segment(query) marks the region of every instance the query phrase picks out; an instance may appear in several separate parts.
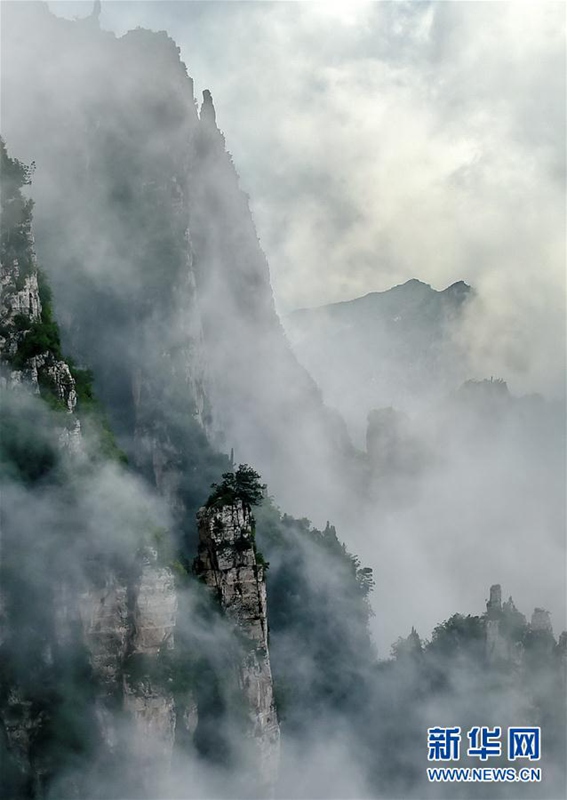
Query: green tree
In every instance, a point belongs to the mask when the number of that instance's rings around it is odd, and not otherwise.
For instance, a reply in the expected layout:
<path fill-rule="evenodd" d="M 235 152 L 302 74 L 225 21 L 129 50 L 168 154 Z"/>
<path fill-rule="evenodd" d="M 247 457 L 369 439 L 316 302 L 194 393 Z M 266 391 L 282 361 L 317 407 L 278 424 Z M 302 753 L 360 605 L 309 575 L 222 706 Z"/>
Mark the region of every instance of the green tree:
<path fill-rule="evenodd" d="M 211 487 L 213 490 L 206 504 L 208 508 L 234 504 L 238 501 L 242 502 L 244 508 L 250 511 L 252 507 L 260 504 L 265 496 L 267 486 L 261 483 L 260 476 L 253 468 L 246 464 L 241 464 L 236 471 L 223 473 L 221 484 L 213 483 Z"/>

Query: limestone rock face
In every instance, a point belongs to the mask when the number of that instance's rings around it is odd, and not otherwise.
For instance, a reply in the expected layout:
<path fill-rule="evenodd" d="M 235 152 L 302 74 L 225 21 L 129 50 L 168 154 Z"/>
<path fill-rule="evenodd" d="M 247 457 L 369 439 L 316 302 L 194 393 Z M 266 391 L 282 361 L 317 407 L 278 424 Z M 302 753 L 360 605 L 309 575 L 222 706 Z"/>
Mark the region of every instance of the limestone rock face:
<path fill-rule="evenodd" d="M 9 261 L 2 261 L 0 275 L 0 356 L 3 363 L 9 362 L 17 352 L 18 346 L 33 323 L 38 321 L 41 317 L 42 307 L 39 292 L 37 269 L 32 270 L 31 274 L 24 274 L 16 257 Z"/>
<path fill-rule="evenodd" d="M 172 570 L 158 565 L 156 551 L 147 547 L 141 575 L 137 588 L 133 614 L 132 652 L 157 655 L 163 646 L 172 649 L 174 645 L 173 632 L 176 624 L 177 598 Z"/>
<path fill-rule="evenodd" d="M 109 690 L 117 686 L 120 680 L 121 670 L 126 655 L 131 628 L 131 624 L 128 605 L 128 586 L 111 573 L 109 573 L 102 588 L 91 588 L 80 597 L 80 614 L 85 640 L 93 669 L 102 682 Z"/>
<path fill-rule="evenodd" d="M 240 686 L 244 696 L 249 724 L 247 734 L 255 749 L 255 762 L 259 773 L 261 794 L 268 797 L 273 793 L 279 762 L 279 726 L 274 702 L 273 685 L 268 645 L 268 637 L 265 568 L 258 560 L 255 550 L 252 515 L 239 500 L 232 504 L 210 509 L 202 508 L 198 515 L 199 539 L 199 553 L 195 567 L 202 580 L 216 593 L 221 608 L 243 641 L 237 666 Z"/>
<path fill-rule="evenodd" d="M 158 562 L 158 551 L 145 547 L 126 571 L 119 571 L 110 563 L 101 561 L 93 575 L 90 570 L 77 580 L 62 579 L 54 584 L 45 602 L 52 624 L 40 652 L 44 667 L 56 669 L 62 651 L 86 652 L 96 687 L 93 710 L 98 732 L 110 753 L 124 746 L 139 761 L 140 769 L 164 775 L 169 767 L 175 737 L 176 717 L 181 718 L 187 734 L 192 737 L 197 723 L 197 709 L 190 691 L 186 691 L 179 708 L 167 683 L 153 667 L 163 649 L 173 650 L 177 610 L 177 593 L 172 570 Z M 41 286 L 32 233 L 29 229 L 24 236 L 25 263 L 20 263 L 9 248 L 3 248 L 0 275 L 0 379 L 3 388 L 27 394 L 41 395 L 61 412 L 53 417 L 61 449 L 83 454 L 81 427 L 76 411 L 78 397 L 75 380 L 69 364 L 61 358 L 58 332 Z M 12 752 L 24 773 L 30 769 L 34 739 L 45 721 L 15 686 L 7 700 L 6 734 Z M 0 640 L 9 634 L 10 620 L 6 615 L 4 598 L 0 591 Z M 133 674 L 130 668 L 136 657 L 143 662 L 142 672 Z M 168 470 L 163 469 L 162 493 L 167 497 Z M 39 774 L 35 763 L 30 771 Z"/>
<path fill-rule="evenodd" d="M 124 708 L 133 718 L 135 736 L 134 751 L 145 761 L 151 752 L 160 764 L 160 769 L 167 769 L 171 756 L 175 733 L 175 703 L 170 692 L 146 679 L 136 680 L 129 677 L 125 666 L 129 657 L 136 655 L 157 657 L 162 648 L 174 648 L 173 634 L 177 613 L 177 595 L 172 570 L 157 564 L 157 552 L 150 547 L 143 554 L 139 577 L 131 581 L 121 580 L 111 572 L 106 573 L 105 585 L 100 588 L 89 588 L 80 598 L 80 614 L 84 637 L 93 670 L 109 694 L 122 694 Z M 111 718 L 101 712 L 102 727 L 107 744 L 111 744 L 115 737 Z"/>
<path fill-rule="evenodd" d="M 81 430 L 80 421 L 74 415 L 77 403 L 76 384 L 68 364 L 49 349 L 23 359 L 16 359 L 20 347 L 36 325 L 41 323 L 43 310 L 40 294 L 37 266 L 33 249 L 33 240 L 30 236 L 31 272 L 24 273 L 17 259 L 2 262 L 0 272 L 0 364 L 2 371 L 0 378 L 2 385 L 11 388 L 25 384 L 36 394 L 40 394 L 40 385 L 48 386 L 54 399 L 68 412 L 69 417 L 61 428 L 60 437 L 61 446 L 75 452 L 81 449 Z"/>
<path fill-rule="evenodd" d="M 150 679 L 133 680 L 127 673 L 123 680 L 124 708 L 130 715 L 134 726 L 130 747 L 148 784 L 158 776 L 166 776 L 170 767 L 175 740 L 177 713 L 176 701 L 169 688 Z M 151 660 L 155 660 L 163 649 L 172 650 L 174 646 L 174 631 L 177 617 L 178 601 L 173 573 L 170 568 L 159 565 L 157 553 L 153 548 L 146 548 L 142 556 L 141 572 L 130 593 L 131 612 L 130 623 L 129 656 L 146 656 Z"/>
<path fill-rule="evenodd" d="M 229 505 L 213 511 L 202 509 L 199 513 L 199 560 L 205 582 L 217 591 L 221 605 L 226 614 L 240 627 L 245 628 L 248 636 L 259 646 L 267 650 L 266 593 L 264 567 L 258 564 L 254 550 L 251 516 L 238 501 L 238 505 Z"/>
<path fill-rule="evenodd" d="M 188 441 L 196 456 L 199 448 L 195 448 L 195 431 L 211 434 L 212 419 L 206 392 L 208 364 L 204 349 L 201 310 L 198 303 L 192 240 L 187 222 L 189 215 L 187 191 L 175 184 L 175 197 L 169 206 L 167 218 L 182 233 L 183 251 L 179 258 L 179 269 L 161 302 L 147 317 L 141 315 L 130 335 L 132 340 L 144 343 L 144 351 L 130 370 L 126 360 L 121 368 L 124 374 L 125 390 L 131 395 L 133 403 L 134 435 L 129 455 L 139 470 L 150 478 L 178 522 L 187 518 L 194 519 L 197 506 L 188 507 L 185 488 L 190 467 L 187 463 Z M 162 331 L 161 336 L 156 339 L 155 330 Z M 211 484 L 205 480 L 206 489 Z"/>
<path fill-rule="evenodd" d="M 170 765 L 175 738 L 176 716 L 175 700 L 171 694 L 158 690 L 148 684 L 139 687 L 134 691 L 128 686 L 125 691 L 124 706 L 125 710 L 131 713 L 135 721 L 134 740 L 131 744 L 134 754 L 138 758 L 143 769 L 157 770 L 166 774 Z"/>
<path fill-rule="evenodd" d="M 14 259 L 10 264 L 3 265 L 2 274 L 0 278 L 0 312 L 2 317 L 4 330 L 0 334 L 0 349 L 4 350 L 12 356 L 16 350 L 17 340 L 15 336 L 17 315 L 24 315 L 32 322 L 40 318 L 41 312 L 37 274 L 33 273 L 22 278 L 18 261 Z"/>

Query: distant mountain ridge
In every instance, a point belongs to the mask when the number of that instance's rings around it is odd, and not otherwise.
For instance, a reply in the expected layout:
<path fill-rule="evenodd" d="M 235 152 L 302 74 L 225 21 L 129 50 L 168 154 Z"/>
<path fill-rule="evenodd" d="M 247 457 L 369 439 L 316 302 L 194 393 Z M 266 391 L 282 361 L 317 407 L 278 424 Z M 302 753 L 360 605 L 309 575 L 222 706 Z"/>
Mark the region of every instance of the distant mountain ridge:
<path fill-rule="evenodd" d="M 347 307 L 359 307 L 373 301 L 384 302 L 402 297 L 424 298 L 432 293 L 443 296 L 443 300 L 450 302 L 457 302 L 466 300 L 475 290 L 463 280 L 455 282 L 442 290 L 435 290 L 431 285 L 416 278 L 412 278 L 387 290 L 370 292 L 360 297 L 315 307 L 306 307 L 297 309 L 289 313 L 288 317 L 300 316 L 306 313 L 311 313 L 324 310 L 332 312 Z"/>
<path fill-rule="evenodd" d="M 359 432 L 368 412 L 373 408 L 392 405 L 409 411 L 420 400 L 428 400 L 441 392 L 450 390 L 467 377 L 464 358 L 455 335 L 466 306 L 475 296 L 474 289 L 461 280 L 440 291 L 416 278 L 385 291 L 370 293 L 362 297 L 315 308 L 299 309 L 284 317 L 284 325 L 299 360 L 313 376 L 323 391 L 325 400 L 343 414 L 355 432 Z"/>

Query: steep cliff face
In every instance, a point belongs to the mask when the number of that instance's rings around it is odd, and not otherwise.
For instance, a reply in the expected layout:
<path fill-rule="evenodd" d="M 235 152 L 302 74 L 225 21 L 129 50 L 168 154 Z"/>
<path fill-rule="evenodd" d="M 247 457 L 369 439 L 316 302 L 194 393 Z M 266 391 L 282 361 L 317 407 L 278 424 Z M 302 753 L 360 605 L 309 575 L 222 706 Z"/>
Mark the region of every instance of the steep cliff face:
<path fill-rule="evenodd" d="M 93 699 L 93 706 L 98 733 L 103 743 L 104 759 L 117 758 L 121 752 L 127 752 L 129 760 L 135 760 L 141 781 L 149 785 L 167 775 L 175 741 L 177 707 L 194 702 L 189 692 L 176 701 L 169 685 L 153 677 L 160 654 L 167 650 L 174 650 L 174 630 L 176 625 L 178 598 L 172 570 L 157 564 L 157 553 L 151 548 L 145 548 L 134 562 L 129 576 L 119 573 L 109 565 L 100 571 L 98 581 L 74 587 L 64 583 L 57 584 L 53 599 L 54 634 L 60 646 L 77 647 L 79 643 L 84 647 L 96 689 Z M 144 659 L 144 670 L 132 671 L 131 666 L 134 658 Z"/>
<path fill-rule="evenodd" d="M 94 20 L 74 23 L 54 17 L 44 3 L 9 9 L 3 19 L 3 63 L 11 77 L 5 95 L 21 108 L 16 116 L 3 118 L 4 131 L 18 155 L 38 163 L 34 178 L 35 222 L 38 253 L 52 284 L 65 350 L 93 370 L 97 393 L 131 462 L 166 498 L 180 529 L 194 528 L 195 513 L 213 482 L 228 465 L 228 460 L 213 451 L 206 440 L 212 421 L 205 389 L 205 357 L 194 270 L 189 198 L 194 183 L 190 167 L 190 143 L 199 124 L 191 83 L 174 42 L 163 33 L 135 30 L 120 39 L 100 30 Z M 29 134 L 28 124 L 45 126 L 42 138 Z M 62 142 L 60 119 L 74 144 Z M 32 116 L 21 126 L 22 108 Z M 70 62 L 83 64 L 76 71 L 67 69 Z M 45 64 L 50 63 L 51 78 L 46 80 Z M 19 92 L 30 90 L 26 101 Z M 45 102 L 45 116 L 37 112 Z"/>
<path fill-rule="evenodd" d="M 265 578 L 265 567 L 256 551 L 254 539 L 254 521 L 249 509 L 238 499 L 234 503 L 215 508 L 202 508 L 198 514 L 199 549 L 194 569 L 203 582 L 212 589 L 223 612 L 234 627 L 240 643 L 237 667 L 240 685 L 245 698 L 247 716 L 246 735 L 253 744 L 255 752 L 251 757 L 256 761 L 260 776 L 259 797 L 272 797 L 278 774 L 279 754 L 279 726 L 275 707 L 272 676 L 268 645 L 268 625 Z"/>
<path fill-rule="evenodd" d="M 84 667 L 91 671 L 92 694 L 83 712 L 93 728 L 92 735 L 101 737 L 108 756 L 121 744 L 120 722 L 116 714 L 117 699 L 130 720 L 133 740 L 129 747 L 146 770 L 166 772 L 174 741 L 176 716 L 174 699 L 169 689 L 126 675 L 126 664 L 138 654 L 155 660 L 163 648 L 174 648 L 173 633 L 176 621 L 177 595 L 172 570 L 158 563 L 157 552 L 147 547 L 136 553 L 133 545 L 129 569 L 118 570 L 110 554 L 85 544 L 85 552 L 77 562 L 77 554 L 69 554 L 72 567 L 38 579 L 32 573 L 34 540 L 27 541 L 26 522 L 13 523 L 13 509 L 9 500 L 4 510 L 0 607 L 3 655 L 7 670 L 0 688 L 4 743 L 19 781 L 35 784 L 40 795 L 62 768 L 53 752 L 41 747 L 47 729 L 62 711 L 47 689 L 43 698 L 16 667 L 22 644 L 20 626 L 24 632 L 38 612 L 33 604 L 40 603 L 43 628 L 34 644 L 35 670 L 42 674 L 40 684 L 57 685 L 57 671 L 66 672 L 70 652 L 84 654 Z M 37 264 L 31 227 L 31 201 L 25 199 L 21 189 L 29 181 L 29 172 L 20 163 L 10 158 L 1 142 L 2 235 L 0 242 L 0 371 L 3 411 L 28 403 L 29 394 L 45 402 L 45 418 L 40 417 L 41 406 L 31 407 L 33 417 L 26 428 L 26 420 L 3 452 L 2 491 L 8 495 L 15 490 L 10 458 L 27 470 L 23 476 L 31 484 L 36 480 L 53 480 L 67 492 L 67 500 L 72 506 L 72 470 L 95 478 L 82 437 L 76 379 L 69 364 L 62 356 L 58 327 L 52 315 L 49 290 Z M 51 429 L 55 434 L 41 458 L 28 451 L 43 434 L 49 439 Z M 57 691 L 85 693 L 68 675 Z M 47 531 L 44 547 L 47 561 L 56 555 L 57 546 Z M 79 796 L 86 790 L 84 783 L 72 779 L 68 790 Z M 96 575 L 89 576 L 88 561 L 99 559 Z M 29 618 L 17 609 L 21 601 L 29 603 Z M 50 467 L 58 464 L 59 473 L 49 477 Z M 75 520 L 78 537 L 84 526 Z M 23 537 L 25 545 L 18 547 L 18 539 Z M 47 417 L 47 406 L 54 412 Z"/>
<path fill-rule="evenodd" d="M 113 698 L 120 697 L 126 717 L 132 720 L 128 747 L 146 781 L 167 775 L 172 756 L 176 729 L 176 701 L 169 687 L 143 673 L 137 675 L 128 670 L 133 658 L 145 658 L 148 673 L 164 650 L 173 650 L 178 601 L 173 572 L 158 564 L 156 550 L 146 547 L 139 557 L 137 573 L 128 580 L 121 580 L 110 572 L 105 575 L 105 585 L 100 588 L 88 587 L 80 597 L 80 616 L 85 641 L 94 673 L 104 693 L 97 706 L 103 738 L 111 753 L 120 742 L 120 719 L 110 712 Z M 185 696 L 184 701 L 192 702 L 192 697 Z"/>
<path fill-rule="evenodd" d="M 88 381 L 88 372 L 71 367 L 62 355 L 58 326 L 52 315 L 49 290 L 35 258 L 30 201 L 21 192 L 30 177 L 25 167 L 8 156 L 2 141 L 2 235 L 0 243 L 1 409 L 4 423 L 14 428 L 0 443 L 0 489 L 8 498 L 3 514 L 0 608 L 0 648 L 5 670 L 0 678 L 0 746 L 9 766 L 3 788 L 15 795 L 41 797 L 50 792 L 67 797 L 88 796 L 106 770 L 113 771 L 113 786 L 142 797 L 153 794 L 167 777 L 175 745 L 187 754 L 191 752 L 200 713 L 192 686 L 192 666 L 203 654 L 175 644 L 180 591 L 170 563 L 175 551 L 167 530 L 156 527 L 147 511 L 139 513 L 127 497 L 135 488 L 117 460 L 98 446 L 105 430 Z M 274 779 L 276 767 L 269 744 L 278 735 L 267 650 L 267 623 L 263 577 L 258 566 L 256 622 L 265 634 L 255 650 L 233 664 L 240 676 L 239 692 L 262 757 L 251 773 L 261 772 L 261 784 Z M 174 512 L 178 510 L 168 490 L 167 466 L 155 460 L 163 442 L 153 450 L 155 482 Z M 186 595 L 191 595 L 190 577 L 176 561 Z M 135 528 L 128 538 L 120 528 L 119 520 Z M 124 780 L 116 776 L 115 765 L 124 760 Z M 43 535 L 38 540 L 34 513 L 39 515 Z M 99 527 L 108 528 L 109 538 L 97 538 Z M 86 435 L 81 435 L 80 414 L 85 413 Z M 183 619 L 186 639 L 193 620 Z M 40 506 L 26 517 L 24 506 Z M 92 419 L 87 412 L 94 403 L 98 411 Z M 119 484 L 115 496 L 106 480 Z M 35 563 L 38 549 L 43 562 L 40 570 Z M 68 551 L 61 557 L 62 542 Z"/>
<path fill-rule="evenodd" d="M 179 526 L 193 517 L 210 485 L 229 465 L 214 454 L 214 447 L 227 453 L 234 447 L 238 460 L 255 464 L 286 508 L 310 514 L 318 510 L 332 480 L 336 485 L 336 503 L 351 473 L 342 469 L 353 453 L 343 424 L 324 406 L 318 388 L 292 355 L 274 308 L 267 262 L 259 244 L 246 198 L 218 127 L 210 93 L 206 94 L 199 117 L 192 84 L 174 43 L 165 35 L 137 29 L 118 39 L 90 24 L 55 19 L 45 7 L 8 10 L 4 24 L 5 96 L 4 130 L 20 158 L 37 161 L 35 181 L 38 252 L 52 282 L 66 343 L 79 360 L 92 366 L 96 385 L 127 453 L 177 509 Z M 293 493 L 288 490 L 290 474 L 297 476 Z M 71 74 L 66 66 L 71 62 L 82 66 Z M 39 139 L 30 133 L 40 127 L 45 134 Z M 191 473 L 193 488 L 187 486 L 186 474 Z M 294 442 L 287 434 L 293 424 Z"/>
<path fill-rule="evenodd" d="M 47 341 L 43 346 L 41 342 L 31 341 L 38 330 L 45 326 L 45 315 L 39 291 L 37 265 L 29 275 L 24 275 L 15 258 L 10 264 L 3 263 L 0 287 L 0 317 L 2 321 L 2 333 L 0 337 L 0 362 L 4 368 L 3 382 L 12 388 L 19 384 L 27 384 L 35 394 L 41 394 L 42 390 L 71 415 L 75 411 L 77 400 L 74 378 L 66 361 L 58 358 Z M 73 419 L 70 426 L 76 438 L 80 435 L 80 424 L 78 419 Z"/>
<path fill-rule="evenodd" d="M 24 198 L 21 190 L 30 180 L 30 170 L 8 156 L 4 142 L 0 141 L 0 169 L 2 173 L 2 234 L 0 243 L 0 378 L 3 387 L 14 388 L 22 384 L 35 394 L 43 396 L 50 404 L 67 412 L 67 416 L 61 423 L 60 437 L 63 444 L 76 449 L 80 441 L 80 422 L 74 414 L 78 402 L 75 381 L 67 362 L 62 359 L 58 333 L 52 317 L 49 292 L 40 279 L 31 224 L 32 202 Z"/>
<path fill-rule="evenodd" d="M 261 247 L 250 211 L 248 197 L 240 188 L 238 176 L 217 122 L 211 94 L 204 91 L 198 127 L 192 141 L 192 171 L 195 181 L 189 200 L 193 233 L 194 260 L 199 303 L 202 310 L 204 345 L 208 368 L 207 381 L 217 446 L 234 446 L 239 458 L 256 465 L 287 509 L 311 513 L 323 495 L 330 514 L 337 512 L 357 477 L 354 473 L 353 450 L 344 424 L 339 415 L 324 405 L 321 392 L 309 374 L 297 361 L 290 347 L 275 309 L 266 257 Z M 334 497 L 329 496 L 328 485 L 335 485 Z M 293 474 L 293 492 L 288 491 Z M 293 425 L 293 437 L 288 436 Z"/>
<path fill-rule="evenodd" d="M 153 548 L 146 548 L 143 556 L 141 573 L 137 579 L 131 605 L 131 619 L 132 625 L 129 643 L 129 656 L 148 656 L 155 659 L 165 650 L 171 651 L 175 649 L 174 633 L 177 619 L 178 598 L 172 570 L 159 565 L 157 553 Z M 136 683 L 126 677 L 124 683 L 125 708 L 134 718 L 136 731 L 133 746 L 136 755 L 148 773 L 157 772 L 166 775 L 171 762 L 176 730 L 177 711 L 185 712 L 187 705 L 194 706 L 194 699 L 191 691 L 186 691 L 183 698 L 175 698 L 170 687 L 143 680 Z"/>

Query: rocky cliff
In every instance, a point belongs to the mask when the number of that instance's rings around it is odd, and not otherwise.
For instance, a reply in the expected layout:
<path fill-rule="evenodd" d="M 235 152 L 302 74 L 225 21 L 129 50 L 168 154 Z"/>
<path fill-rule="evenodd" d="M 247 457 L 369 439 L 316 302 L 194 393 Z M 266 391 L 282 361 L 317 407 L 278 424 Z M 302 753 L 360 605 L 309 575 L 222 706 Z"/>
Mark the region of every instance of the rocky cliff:
<path fill-rule="evenodd" d="M 548 657 L 555 648 L 550 614 L 546 609 L 534 608 L 529 624 L 525 616 L 516 608 L 512 597 L 503 602 L 500 583 L 490 587 L 490 595 L 487 604 L 485 638 L 486 636 L 486 655 L 488 666 L 509 668 L 511 676 L 517 675 L 526 669 L 526 647 L 534 647 L 534 642 L 541 655 L 542 649 Z"/>
<path fill-rule="evenodd" d="M 293 356 L 274 308 L 267 261 L 259 243 L 247 200 L 217 123 L 211 95 L 206 91 L 199 115 L 191 80 L 174 42 L 164 34 L 136 29 L 119 38 L 100 30 L 92 19 L 88 24 L 57 19 L 42 4 L 25 4 L 26 8 L 10 8 L 4 16 L 5 107 L 3 131 L 21 159 L 36 162 L 35 186 L 38 253 L 52 283 L 65 343 L 73 355 L 93 369 L 96 386 L 126 452 L 178 509 L 178 524 L 193 518 L 210 483 L 229 465 L 213 453 L 234 450 L 239 461 L 255 464 L 285 507 L 309 515 L 319 508 L 331 480 L 337 485 L 330 502 L 335 503 L 352 474 L 343 468 L 353 452 L 341 419 L 324 406 L 318 387 Z M 298 476 L 293 493 L 288 490 L 290 473 Z M 191 472 L 193 488 L 187 487 L 186 474 Z M 44 134 L 39 139 L 30 132 L 41 128 Z M 70 74 L 69 62 L 82 64 Z M 294 443 L 287 435 L 293 423 Z"/>
<path fill-rule="evenodd" d="M 258 764 L 260 775 L 259 797 L 270 797 L 273 793 L 278 772 L 279 754 L 279 726 L 275 708 L 272 676 L 268 645 L 268 625 L 265 574 L 265 565 L 256 550 L 254 535 L 254 521 L 250 511 L 239 501 L 216 508 L 202 508 L 198 516 L 199 538 L 199 551 L 194 569 L 203 582 L 212 589 L 221 608 L 234 627 L 240 642 L 237 666 L 240 685 L 246 699 L 247 715 L 246 736 L 252 741 L 255 752 L 251 757 Z"/>
<path fill-rule="evenodd" d="M 352 515 L 353 454 L 343 424 L 325 407 L 315 384 L 297 364 L 274 311 L 267 266 L 208 92 L 199 108 L 179 50 L 168 36 L 138 29 L 118 38 L 99 29 L 96 14 L 85 22 L 58 20 L 43 3 L 6 3 L 2 10 L 3 130 L 20 159 L 37 162 L 34 184 L 37 253 L 54 288 L 53 313 L 35 259 L 24 195 L 2 213 L 4 296 L 0 332 L 5 349 L 0 472 L 3 508 L 0 615 L 0 751 L 4 795 L 36 800 L 94 797 L 268 796 L 276 783 L 279 742 L 272 673 L 282 694 L 282 732 L 289 737 L 281 796 L 352 796 L 352 776 L 360 773 L 365 795 L 415 797 L 419 794 L 426 723 L 438 726 L 440 707 L 461 726 L 463 706 L 480 724 L 503 724 L 497 713 L 505 706 L 512 725 L 534 722 L 486 665 L 485 619 L 456 616 L 437 628 L 427 647 L 412 633 L 407 663 L 376 661 L 368 630 L 371 572 L 341 544 L 331 524 L 320 530 L 279 512 L 267 499 L 258 510 L 258 538 L 269 557 L 272 636 L 268 651 L 265 566 L 257 549 L 249 503 L 209 502 L 194 521 L 218 476 L 233 465 L 228 451 L 260 468 L 281 504 L 302 514 Z M 565 663 L 565 636 L 558 653 L 539 611 L 525 638 L 529 703 L 560 735 L 557 662 Z M 371 469 L 382 478 L 391 462 L 411 475 L 418 455 L 404 420 L 387 412 L 371 419 L 368 443 Z M 113 437 L 94 408 L 97 393 L 130 462 L 128 470 L 114 448 L 99 446 Z M 80 420 L 84 452 L 61 446 L 60 433 Z M 64 352 L 94 371 L 94 387 L 85 370 L 75 368 Z M 414 283 L 409 292 L 418 299 L 434 290 Z M 329 776 L 318 766 L 338 754 Z M 189 568 L 198 547 L 198 581 Z M 493 640 L 504 634 L 494 617 Z M 54 316 L 63 326 L 60 344 Z"/>
<path fill-rule="evenodd" d="M 79 370 L 63 358 L 58 326 L 52 315 L 49 288 L 36 260 L 32 230 L 32 204 L 22 194 L 30 172 L 9 156 L 2 141 L 2 235 L 0 243 L 0 361 L 2 425 L 13 429 L 1 441 L 0 477 L 6 501 L 3 516 L 0 610 L 0 650 L 6 668 L 0 680 L 1 743 L 8 766 L 4 786 L 15 796 L 89 797 L 93 785 L 105 785 L 102 776 L 108 771 L 111 786 L 141 797 L 160 793 L 176 749 L 193 756 L 200 711 L 195 688 L 195 665 L 205 654 L 188 645 L 188 633 L 195 622 L 187 617 L 187 599 L 193 592 L 191 577 L 175 557 L 170 531 L 155 527 L 147 510 L 140 513 L 128 497 L 138 491 L 113 451 L 99 447 L 101 439 L 111 437 L 92 394 L 86 370 Z M 241 509 L 235 513 L 242 533 L 223 542 L 223 558 L 207 565 L 207 583 L 229 585 L 246 598 L 235 632 L 253 645 L 236 647 L 229 667 L 239 673 L 238 691 L 255 747 L 250 768 L 252 784 L 261 786 L 261 796 L 271 793 L 276 779 L 279 738 L 267 644 L 267 613 L 263 567 L 256 563 L 249 516 Z M 153 481 L 170 505 L 173 520 L 178 510 L 164 461 L 157 458 L 165 446 L 152 444 Z M 225 592 L 218 598 L 231 621 L 236 599 Z M 184 597 L 183 642 L 176 643 L 180 595 Z M 202 528 L 201 545 L 213 553 L 217 544 L 217 520 L 210 541 Z M 38 514 L 43 536 L 37 541 L 34 514 Z M 34 664 L 27 676 L 22 664 L 29 659 Z M 27 518 L 24 506 L 41 507 Z M 151 417 L 146 423 L 159 432 L 159 424 Z M 151 486 L 141 483 L 140 490 L 152 495 Z M 108 537 L 99 537 L 99 527 L 108 528 Z M 126 537 L 119 523 L 134 529 Z M 36 564 L 37 551 L 44 560 L 40 570 Z M 124 762 L 124 775 L 117 774 L 119 763 Z M 86 422 L 86 435 L 81 432 L 81 419 Z M 138 437 L 149 438 L 148 427 Z M 115 495 L 107 479 L 118 487 Z"/>
<path fill-rule="evenodd" d="M 78 448 L 80 439 L 80 422 L 75 414 L 77 395 L 74 378 L 68 364 L 61 356 L 59 339 L 52 316 L 49 293 L 45 284 L 41 285 L 31 225 L 31 202 L 22 196 L 21 187 L 30 181 L 29 170 L 8 156 L 4 142 L 0 141 L 0 166 L 2 177 L 2 235 L 0 245 L 0 378 L 3 387 L 27 386 L 31 392 L 44 397 L 54 406 L 66 411 L 67 415 L 61 422 L 61 442 L 73 448 Z"/>

